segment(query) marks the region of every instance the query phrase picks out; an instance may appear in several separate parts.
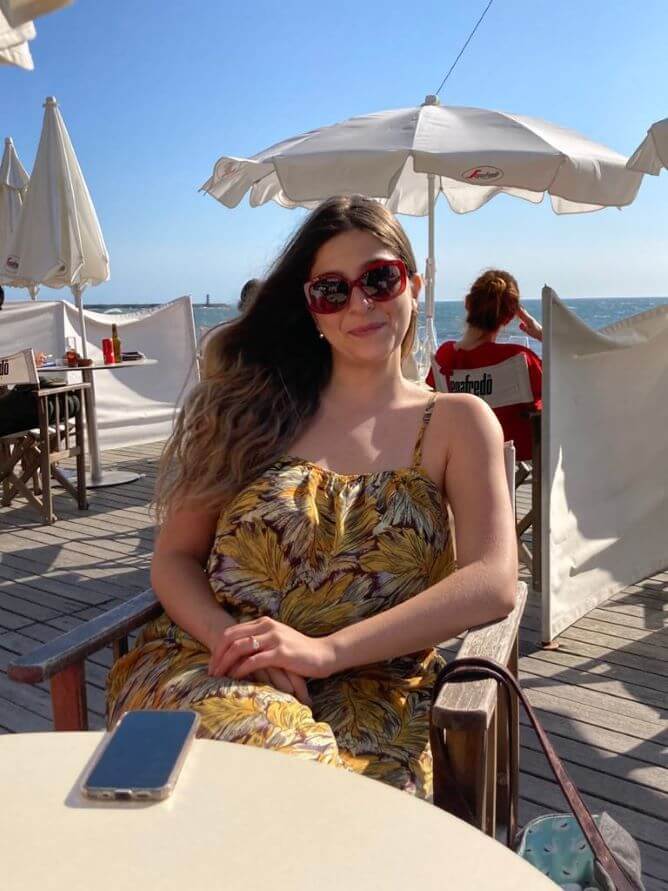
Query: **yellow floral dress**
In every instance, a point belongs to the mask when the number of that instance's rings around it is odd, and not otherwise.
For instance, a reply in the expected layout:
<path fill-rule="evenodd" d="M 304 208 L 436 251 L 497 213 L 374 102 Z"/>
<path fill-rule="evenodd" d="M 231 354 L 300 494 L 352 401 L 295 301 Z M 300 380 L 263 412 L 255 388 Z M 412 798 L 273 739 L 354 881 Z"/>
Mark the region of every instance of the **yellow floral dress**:
<path fill-rule="evenodd" d="M 220 605 L 241 622 L 267 614 L 309 636 L 323 636 L 397 605 L 445 577 L 454 568 L 451 536 L 440 493 L 421 465 L 422 439 L 434 406 L 432 396 L 420 426 L 411 467 L 357 475 L 341 475 L 290 455 L 281 458 L 221 511 L 208 564 L 209 582 Z M 431 687 L 442 662 L 434 649 L 342 672 L 325 679 L 308 681 L 312 708 L 265 684 L 207 676 L 208 650 L 163 615 L 145 628 L 134 649 L 115 663 L 108 678 L 108 722 L 112 725 L 125 710 L 144 708 L 193 708 L 201 717 L 199 736 L 269 748 L 356 771 L 425 798 L 431 794 L 432 776 L 428 732 Z"/>

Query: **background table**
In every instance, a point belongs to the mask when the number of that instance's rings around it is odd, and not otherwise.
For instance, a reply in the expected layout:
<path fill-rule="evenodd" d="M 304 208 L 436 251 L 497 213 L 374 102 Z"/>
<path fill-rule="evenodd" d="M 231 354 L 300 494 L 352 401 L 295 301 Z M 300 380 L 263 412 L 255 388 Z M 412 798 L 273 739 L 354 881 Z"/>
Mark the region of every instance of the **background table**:
<path fill-rule="evenodd" d="M 503 846 L 437 808 L 375 781 L 283 754 L 215 741 L 197 740 L 188 757 L 173 795 L 162 803 L 102 803 L 86 801 L 77 790 L 84 768 L 103 735 L 96 733 L 37 733 L 0 736 L 0 882 L 4 888 L 25 891 L 116 891 L 120 888 L 168 891 L 198 889 L 234 891 L 314 891 L 473 891 L 553 891 L 557 886 Z"/>
<path fill-rule="evenodd" d="M 96 488 L 116 485 L 132 482 L 140 478 L 141 474 L 127 471 L 107 470 L 102 470 L 98 436 L 93 373 L 102 370 L 114 370 L 132 367 L 143 367 L 157 364 L 157 360 L 151 359 L 135 360 L 111 364 L 101 364 L 97 363 L 90 366 L 42 366 L 38 370 L 45 373 L 54 372 L 81 372 L 82 380 L 91 385 L 85 394 L 86 410 L 86 422 L 89 446 L 90 460 L 90 475 L 87 475 L 86 488 Z"/>

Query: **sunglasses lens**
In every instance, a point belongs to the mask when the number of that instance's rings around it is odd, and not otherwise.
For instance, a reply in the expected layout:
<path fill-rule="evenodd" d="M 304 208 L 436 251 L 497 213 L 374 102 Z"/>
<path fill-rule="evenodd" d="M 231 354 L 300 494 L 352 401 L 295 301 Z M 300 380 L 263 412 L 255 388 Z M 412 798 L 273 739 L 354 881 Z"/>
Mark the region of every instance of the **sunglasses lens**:
<path fill-rule="evenodd" d="M 375 300 L 380 301 L 392 299 L 400 293 L 402 285 L 402 271 L 397 265 L 391 264 L 375 266 L 364 273 L 361 279 L 361 285 L 366 295 Z"/>
<path fill-rule="evenodd" d="M 349 296 L 349 285 L 343 278 L 336 276 L 323 276 L 312 283 L 309 288 L 309 301 L 314 312 L 325 313 L 337 312 L 345 306 Z"/>

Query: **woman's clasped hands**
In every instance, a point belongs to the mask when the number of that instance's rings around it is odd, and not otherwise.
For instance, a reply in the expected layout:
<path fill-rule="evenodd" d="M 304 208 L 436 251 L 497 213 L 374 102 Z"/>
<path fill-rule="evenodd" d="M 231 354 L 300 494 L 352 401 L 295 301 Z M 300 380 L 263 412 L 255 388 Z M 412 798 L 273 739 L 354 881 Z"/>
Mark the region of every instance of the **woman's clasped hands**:
<path fill-rule="evenodd" d="M 225 676 L 236 679 L 248 678 L 261 683 L 268 683 L 284 692 L 291 693 L 304 704 L 310 704 L 305 678 L 325 678 L 336 671 L 335 649 L 329 637 L 316 638 L 310 637 L 267 616 L 248 622 L 242 622 L 228 627 L 219 634 L 211 649 L 208 671 L 210 676 L 219 677 Z"/>

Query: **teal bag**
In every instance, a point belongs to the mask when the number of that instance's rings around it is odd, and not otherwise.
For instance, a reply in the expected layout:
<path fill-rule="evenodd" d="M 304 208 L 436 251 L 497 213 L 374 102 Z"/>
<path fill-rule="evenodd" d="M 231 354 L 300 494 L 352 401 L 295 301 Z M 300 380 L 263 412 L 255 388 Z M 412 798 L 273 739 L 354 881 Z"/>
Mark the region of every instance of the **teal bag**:
<path fill-rule="evenodd" d="M 546 734 L 518 681 L 504 665 L 482 657 L 463 657 L 447 665 L 439 674 L 434 687 L 434 701 L 444 682 L 469 682 L 490 679 L 495 680 L 508 698 L 508 750 L 512 751 L 516 730 L 512 722 L 511 698 L 514 694 L 524 707 L 557 781 L 574 814 L 548 814 L 531 820 L 518 834 L 516 839 L 509 838 L 508 843 L 517 853 L 566 891 L 644 891 L 641 875 L 640 851 L 637 844 L 629 834 L 606 813 L 592 816 Z M 508 826 L 513 825 L 509 815 Z"/>
<path fill-rule="evenodd" d="M 595 858 L 587 839 L 574 816 L 569 814 L 547 814 L 530 821 L 519 834 L 514 847 L 517 853 L 567 891 L 614 891 L 615 886 L 610 876 Z M 636 843 L 629 833 L 604 812 L 599 815 L 593 815 L 593 821 L 618 864 L 633 881 L 638 889 L 642 889 L 640 852 Z"/>

